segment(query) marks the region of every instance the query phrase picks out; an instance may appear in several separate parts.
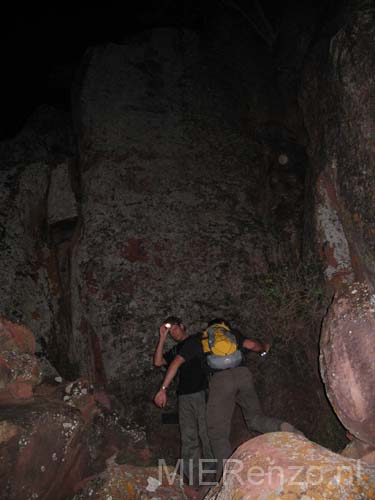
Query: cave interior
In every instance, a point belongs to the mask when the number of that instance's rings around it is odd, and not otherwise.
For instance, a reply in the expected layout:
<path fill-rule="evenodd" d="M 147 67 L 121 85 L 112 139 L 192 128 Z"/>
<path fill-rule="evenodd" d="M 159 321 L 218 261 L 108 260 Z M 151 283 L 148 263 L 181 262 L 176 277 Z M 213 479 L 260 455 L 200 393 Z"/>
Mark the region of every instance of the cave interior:
<path fill-rule="evenodd" d="M 370 302 L 375 279 L 374 240 L 374 108 L 373 4 L 367 1 L 180 0 L 142 0 L 115 6 L 15 7 L 4 17 L 2 35 L 3 85 L 0 126 L 1 194 L 0 205 L 1 284 L 2 356 L 10 364 L 7 331 L 31 330 L 33 338 L 11 375 L 0 370 L 2 421 L 24 429 L 37 419 L 39 425 L 62 404 L 79 413 L 83 423 L 76 437 L 85 453 L 79 460 L 72 444 L 71 462 L 78 462 L 66 485 L 100 472 L 115 449 L 117 463 L 146 466 L 155 465 L 162 456 L 172 465 L 178 456 L 180 443 L 175 391 L 171 390 L 167 407 L 157 409 L 152 400 L 163 379 L 163 372 L 152 364 L 162 319 L 172 314 L 182 317 L 189 334 L 200 332 L 211 318 L 225 317 L 247 337 L 272 344 L 266 357 L 250 352 L 245 356 L 265 413 L 292 423 L 312 441 L 337 453 L 355 436 L 369 443 L 374 439 L 374 426 L 361 427 L 352 413 L 353 403 L 328 377 L 330 363 L 345 364 L 347 351 L 334 352 L 333 340 L 355 350 L 356 340 L 346 340 L 347 325 L 335 308 L 335 298 L 358 282 L 367 284 Z M 27 461 L 18 461 L 19 449 L 9 441 L 4 462 L 10 466 L 1 476 L 11 499 L 27 498 L 8 484 L 17 463 L 28 476 Z M 259 434 L 246 427 L 240 408 L 235 408 L 231 433 L 233 448 Z M 363 368 L 371 353 L 363 348 L 356 362 L 359 372 L 353 376 L 364 394 L 374 376 Z M 53 488 L 40 481 L 42 498 L 61 498 L 57 468 Z M 55 440 L 52 426 L 44 442 Z M 72 488 L 66 486 L 65 498 L 72 498 Z M 372 336 L 358 325 L 358 335 Z M 338 369 L 338 377 L 352 376 Z"/>

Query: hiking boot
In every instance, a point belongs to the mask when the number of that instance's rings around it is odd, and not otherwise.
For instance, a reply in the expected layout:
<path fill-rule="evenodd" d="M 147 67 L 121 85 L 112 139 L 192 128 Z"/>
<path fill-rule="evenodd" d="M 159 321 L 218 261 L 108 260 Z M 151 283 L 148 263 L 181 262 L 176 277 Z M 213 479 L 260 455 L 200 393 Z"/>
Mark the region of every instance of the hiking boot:
<path fill-rule="evenodd" d="M 294 433 L 303 437 L 307 437 L 303 434 L 303 432 L 299 430 L 291 424 L 287 422 L 283 422 L 280 426 L 280 431 Z"/>

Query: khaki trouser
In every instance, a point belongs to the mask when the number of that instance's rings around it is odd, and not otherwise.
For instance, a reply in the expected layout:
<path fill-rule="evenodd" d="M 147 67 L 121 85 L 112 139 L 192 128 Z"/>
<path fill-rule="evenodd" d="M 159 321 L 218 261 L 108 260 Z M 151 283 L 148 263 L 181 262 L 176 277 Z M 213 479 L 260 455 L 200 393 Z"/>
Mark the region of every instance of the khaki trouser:
<path fill-rule="evenodd" d="M 208 433 L 212 449 L 214 456 L 217 461 L 217 480 L 221 478 L 224 460 L 229 458 L 233 451 L 230 442 L 231 421 L 236 403 L 241 407 L 244 419 L 249 429 L 257 431 L 261 433 L 272 432 L 280 430 L 281 420 L 265 416 L 261 408 L 260 402 L 255 390 L 252 376 L 247 367 L 238 367 L 214 373 L 210 380 L 209 391 L 209 396 L 207 406 L 207 421 Z"/>
<path fill-rule="evenodd" d="M 199 486 L 199 460 L 201 457 L 205 459 L 214 459 L 208 437 L 206 418 L 206 400 L 205 391 L 201 391 L 196 393 L 178 396 L 178 402 L 179 420 L 181 439 L 181 458 L 183 461 L 183 472 L 190 485 Z"/>

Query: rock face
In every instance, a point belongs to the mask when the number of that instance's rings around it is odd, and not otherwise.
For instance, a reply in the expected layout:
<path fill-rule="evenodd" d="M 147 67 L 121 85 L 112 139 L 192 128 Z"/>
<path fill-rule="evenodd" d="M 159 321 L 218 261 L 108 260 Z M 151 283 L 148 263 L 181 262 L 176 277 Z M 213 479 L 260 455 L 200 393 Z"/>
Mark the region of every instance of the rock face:
<path fill-rule="evenodd" d="M 250 440 L 239 447 L 226 465 L 224 473 L 224 480 L 205 497 L 211 500 L 233 500 L 243 498 L 250 500 L 276 500 L 280 498 L 296 499 L 301 498 L 323 498 L 332 500 L 350 498 L 362 498 L 371 499 L 375 494 L 375 468 L 356 460 L 345 458 L 294 434 L 279 432 L 266 434 Z"/>
<path fill-rule="evenodd" d="M 71 126 L 69 116 L 52 108 L 42 107 L 31 117 L 20 135 L 13 139 L 0 144 L 1 165 L 0 174 L 1 189 L 0 200 L 0 239 L 1 251 L 0 280 L 0 314 L 7 318 L 20 321 L 33 331 L 37 342 L 36 349 L 39 354 L 49 346 L 50 360 L 67 375 L 71 372 L 67 358 L 61 363 L 69 336 L 70 329 L 69 294 L 69 238 L 74 227 L 75 209 L 73 183 L 73 146 Z"/>
<path fill-rule="evenodd" d="M 374 86 L 375 58 L 373 48 L 375 12 L 370 2 L 351 1 L 340 7 L 334 18 L 326 21 L 320 37 L 306 60 L 300 101 L 309 138 L 309 152 L 312 168 L 311 176 L 313 204 L 313 220 L 306 233 L 315 233 L 318 251 L 324 263 L 326 279 L 335 295 L 324 322 L 321 339 L 321 368 L 328 396 L 339 418 L 352 435 L 370 446 L 374 446 L 374 381 L 375 373 L 373 364 L 375 260 L 374 204 L 375 180 L 374 147 L 375 123 L 373 110 L 375 105 Z"/>
<path fill-rule="evenodd" d="M 375 286 L 375 272 L 374 249 L 375 242 L 374 213 L 375 172 L 374 168 L 374 147 L 375 123 L 373 110 L 375 105 L 374 87 L 375 57 L 373 49 L 374 25 L 374 11 L 369 2 L 350 1 L 346 5 L 347 10 L 339 12 L 331 25 L 325 27 L 326 36 L 315 45 L 306 65 L 300 101 L 309 138 L 309 154 L 314 172 L 311 179 L 315 186 L 315 226 L 321 254 L 325 261 L 325 276 L 334 284 L 349 282 L 355 277 L 361 280 L 364 276 Z"/>
<path fill-rule="evenodd" d="M 87 55 L 80 89 L 76 91 L 75 116 L 79 139 L 81 179 L 81 232 L 72 256 L 72 340 L 69 351 L 73 364 L 79 361 L 86 377 L 109 383 L 111 388 L 133 407 L 146 398 L 148 403 L 160 380 L 154 377 L 151 367 L 151 355 L 157 340 L 159 321 L 168 314 L 179 314 L 187 323 L 191 332 L 200 327 L 207 318 L 218 315 L 231 316 L 239 324 L 251 324 L 251 312 L 245 305 L 250 296 L 248 276 L 266 271 L 271 263 L 277 265 L 295 254 L 293 222 L 289 220 L 285 238 L 276 238 L 266 230 L 254 199 L 261 199 L 264 186 L 265 166 L 261 164 L 265 149 L 234 126 L 236 94 L 224 91 L 217 66 L 223 56 L 205 45 L 193 32 L 159 29 L 138 36 L 122 45 L 109 45 L 92 49 Z M 240 87 L 245 78 L 238 60 L 233 68 Z M 139 410 L 138 419 L 143 420 L 145 413 Z"/>
<path fill-rule="evenodd" d="M 375 447 L 375 371 L 374 367 L 375 351 L 375 296 L 365 284 L 356 282 L 341 292 L 337 293 L 323 324 L 321 342 L 321 371 L 327 393 L 335 412 L 349 432 L 360 440 Z"/>
<path fill-rule="evenodd" d="M 300 259 L 305 152 L 279 123 L 278 101 L 271 70 L 271 61 L 260 41 L 252 38 L 246 21 L 239 15 L 241 28 L 231 35 L 233 20 L 225 16 L 209 41 L 188 30 L 157 29 L 124 41 L 122 45 L 111 44 L 89 50 L 82 65 L 82 73 L 74 90 L 74 142 L 70 118 L 48 108 L 40 109 L 17 138 L 0 145 L 1 160 L 0 233 L 3 253 L 0 265 L 0 314 L 23 322 L 35 333 L 37 354 L 43 356 L 43 375 L 53 380 L 58 374 L 71 381 L 80 376 L 106 387 L 121 398 L 131 419 L 141 424 L 160 421 L 160 412 L 150 403 L 162 376 L 152 368 L 152 352 L 157 340 L 159 320 L 168 314 L 182 315 L 192 333 L 213 316 L 225 315 L 250 336 L 271 335 L 254 326 L 252 308 L 255 293 L 250 277 Z M 286 380 L 279 399 L 282 403 L 291 383 L 281 374 L 276 360 L 273 370 L 277 378 Z"/>

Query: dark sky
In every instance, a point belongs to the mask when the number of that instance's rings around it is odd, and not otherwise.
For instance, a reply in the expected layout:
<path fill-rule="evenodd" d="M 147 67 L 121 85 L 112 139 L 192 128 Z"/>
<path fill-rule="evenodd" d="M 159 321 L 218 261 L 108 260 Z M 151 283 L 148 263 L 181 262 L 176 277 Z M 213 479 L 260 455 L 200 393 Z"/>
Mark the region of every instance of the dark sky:
<path fill-rule="evenodd" d="M 116 41 L 120 34 L 139 29 L 139 23 L 130 8 L 127 13 L 103 8 L 73 9 L 69 10 L 26 8 L 22 7 L 18 13 L 14 10 L 2 17 L 1 44 L 2 78 L 0 138 L 13 135 L 36 106 L 42 103 L 47 103 L 67 109 L 69 105 L 69 92 L 66 86 L 70 80 L 72 70 L 79 62 L 84 51 L 88 46 L 112 40 Z"/>
<path fill-rule="evenodd" d="M 119 42 L 126 37 L 148 27 L 168 25 L 185 26 L 195 29 L 202 29 L 211 22 L 219 5 L 223 5 L 226 0 L 136 0 L 131 3 L 123 3 L 119 6 L 101 7 L 71 7 L 64 4 L 58 4 L 53 8 L 44 8 L 31 6 L 14 8 L 1 18 L 1 46 L 2 76 L 0 133 L 0 140 L 16 134 L 26 119 L 39 104 L 46 103 L 64 109 L 69 109 L 70 100 L 69 85 L 72 73 L 78 64 L 85 49 L 89 46 L 110 41 Z M 272 0 L 261 1 L 268 16 L 280 16 L 280 2 L 276 2 L 277 8 L 274 7 Z M 244 2 L 249 6 L 252 0 L 236 0 L 236 6 Z"/>

